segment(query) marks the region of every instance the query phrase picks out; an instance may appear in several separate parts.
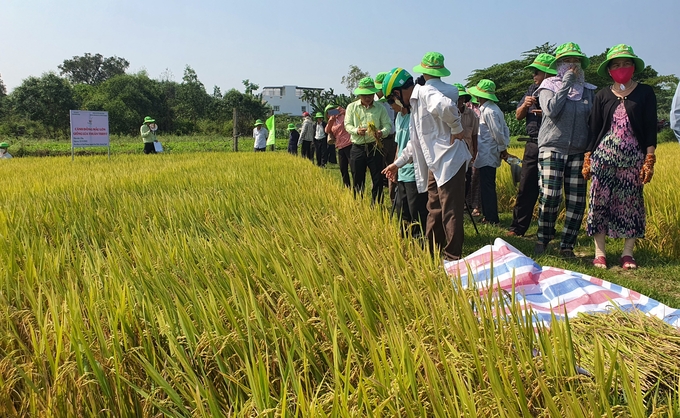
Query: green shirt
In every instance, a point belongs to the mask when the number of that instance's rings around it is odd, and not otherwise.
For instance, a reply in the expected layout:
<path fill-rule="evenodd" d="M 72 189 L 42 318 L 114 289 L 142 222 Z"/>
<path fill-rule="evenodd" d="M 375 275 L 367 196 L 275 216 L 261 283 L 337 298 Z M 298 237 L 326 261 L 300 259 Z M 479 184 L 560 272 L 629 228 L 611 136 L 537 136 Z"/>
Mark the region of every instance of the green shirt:
<path fill-rule="evenodd" d="M 151 131 L 151 130 L 147 124 L 143 124 L 140 128 L 140 132 L 144 143 L 151 143 L 156 141 L 157 139 L 155 132 Z"/>
<path fill-rule="evenodd" d="M 360 99 L 349 104 L 346 110 L 344 125 L 347 132 L 350 133 L 351 140 L 353 144 L 361 145 L 375 142 L 375 138 L 366 131 L 366 135 L 359 135 L 356 131 L 360 128 L 367 128 L 369 122 L 373 122 L 378 130 L 381 130 L 383 139 L 391 133 L 392 126 L 385 108 L 381 103 L 374 102 L 371 106 L 367 108 L 361 104 Z"/>

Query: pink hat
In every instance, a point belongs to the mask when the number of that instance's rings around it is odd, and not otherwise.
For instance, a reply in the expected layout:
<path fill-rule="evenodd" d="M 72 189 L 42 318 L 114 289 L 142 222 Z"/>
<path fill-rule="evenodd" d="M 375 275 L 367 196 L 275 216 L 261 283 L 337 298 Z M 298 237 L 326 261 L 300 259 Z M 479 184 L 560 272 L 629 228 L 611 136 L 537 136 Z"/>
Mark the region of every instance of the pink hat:
<path fill-rule="evenodd" d="M 310 115 L 309 113 L 305 111 L 305 112 L 302 113 L 302 116 L 305 117 L 310 116 Z"/>

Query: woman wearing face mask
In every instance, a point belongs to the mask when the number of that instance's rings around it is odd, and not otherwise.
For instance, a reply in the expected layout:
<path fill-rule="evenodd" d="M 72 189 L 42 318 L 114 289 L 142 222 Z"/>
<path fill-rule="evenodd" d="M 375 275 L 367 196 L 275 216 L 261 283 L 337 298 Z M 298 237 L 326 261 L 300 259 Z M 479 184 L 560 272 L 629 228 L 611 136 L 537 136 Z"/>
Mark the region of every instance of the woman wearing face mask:
<path fill-rule="evenodd" d="M 643 185 L 651 180 L 655 161 L 657 108 L 655 93 L 650 86 L 638 83 L 632 79 L 633 75 L 643 70 L 645 66 L 643 60 L 636 56 L 630 46 L 621 44 L 611 48 L 607 54 L 607 59 L 598 67 L 598 75 L 603 77 L 610 76 L 614 82 L 610 87 L 604 88 L 596 95 L 589 122 L 590 139 L 582 173 L 585 179 L 592 178 L 589 200 L 590 204 L 587 220 L 587 234 L 594 237 L 595 249 L 594 267 L 607 268 L 605 252 L 605 236 L 625 239 L 623 252 L 620 261 L 624 271 L 638 267 L 632 253 L 636 239 L 645 236 L 645 210 L 643 198 Z"/>
<path fill-rule="evenodd" d="M 555 225 L 564 188 L 566 216 L 560 246 L 560 254 L 566 258 L 574 257 L 573 250 L 583 218 L 586 204 L 586 182 L 581 173 L 588 140 L 588 120 L 594 97 L 595 86 L 584 81 L 584 70 L 589 64 L 589 60 L 576 43 L 566 43 L 556 48 L 556 59 L 549 67 L 557 71 L 557 75 L 544 80 L 538 90 L 540 106 L 543 112 L 542 124 L 538 135 L 539 195 L 539 212 L 537 240 L 534 252 L 538 256 L 546 251 L 548 244 L 555 236 Z"/>

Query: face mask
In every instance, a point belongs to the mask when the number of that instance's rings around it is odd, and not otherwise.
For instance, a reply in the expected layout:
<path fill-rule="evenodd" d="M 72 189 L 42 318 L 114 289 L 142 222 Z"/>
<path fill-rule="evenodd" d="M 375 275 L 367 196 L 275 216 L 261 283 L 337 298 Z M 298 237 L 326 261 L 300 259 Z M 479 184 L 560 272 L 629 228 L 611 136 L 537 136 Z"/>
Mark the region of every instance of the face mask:
<path fill-rule="evenodd" d="M 401 99 L 395 98 L 394 100 L 396 105 L 402 108 L 404 108 L 405 107 L 400 100 Z"/>
<path fill-rule="evenodd" d="M 622 67 L 609 71 L 612 78 L 615 82 L 620 84 L 624 84 L 631 80 L 635 70 L 634 65 L 629 67 Z"/>

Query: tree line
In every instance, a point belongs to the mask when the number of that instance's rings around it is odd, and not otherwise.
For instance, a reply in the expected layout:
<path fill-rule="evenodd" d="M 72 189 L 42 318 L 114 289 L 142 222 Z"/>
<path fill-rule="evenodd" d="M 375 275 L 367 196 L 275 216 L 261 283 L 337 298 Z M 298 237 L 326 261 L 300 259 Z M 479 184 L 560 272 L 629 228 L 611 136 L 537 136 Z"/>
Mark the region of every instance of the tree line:
<path fill-rule="evenodd" d="M 125 72 L 129 65 L 127 60 L 115 56 L 106 58 L 99 54 L 86 54 L 65 60 L 59 67 L 59 74 L 52 72 L 46 73 L 39 77 L 28 77 L 10 95 L 0 78 L 0 135 L 60 138 L 67 137 L 69 126 L 69 110 L 76 109 L 109 112 L 110 133 L 124 135 L 137 135 L 145 115 L 155 117 L 163 132 L 176 134 L 217 133 L 231 136 L 233 129 L 233 110 L 237 109 L 237 132 L 242 135 L 250 135 L 254 119 L 266 117 L 271 111 L 260 96 L 253 93 L 260 87 L 244 79 L 245 94 L 233 88 L 224 94 L 217 85 L 209 95 L 193 69 L 186 65 L 181 82 L 174 82 L 168 74 L 158 80 L 150 78 L 145 71 L 129 74 Z"/>
<path fill-rule="evenodd" d="M 109 111 L 110 133 L 136 136 L 144 116 L 151 116 L 156 119 L 164 132 L 178 134 L 223 134 L 231 137 L 233 129 L 232 111 L 236 108 L 239 114 L 237 132 L 242 135 L 250 135 L 253 120 L 271 115 L 271 109 L 256 92 L 260 86 L 243 79 L 244 93 L 233 88 L 224 94 L 216 85 L 210 95 L 193 69 L 186 65 L 181 83 L 173 81 L 168 71 L 159 79 L 151 79 L 145 71 L 132 74 L 125 73 L 130 63 L 121 57 L 105 57 L 86 53 L 66 60 L 58 66 L 59 74 L 52 72 L 23 80 L 22 84 L 8 95 L 0 77 L 0 135 L 13 136 L 24 134 L 36 137 L 67 137 L 69 124 L 68 111 L 72 109 Z M 523 134 L 523 125 L 514 121 L 514 109 L 532 81 L 532 72 L 524 68 L 541 52 L 554 54 L 555 44 L 545 43 L 521 54 L 519 59 L 472 71 L 466 81 L 469 88 L 485 77 L 496 82 L 499 106 L 505 113 L 515 134 Z M 657 96 L 659 120 L 667 120 L 673 94 L 678 82 L 676 75 L 661 75 L 648 64 L 641 73 L 635 75 L 635 79 L 653 87 Z M 370 75 L 352 64 L 342 82 L 350 91 L 350 95 L 337 94 L 331 89 L 305 92 L 303 99 L 310 103 L 313 111 L 322 111 L 329 102 L 345 106 L 355 98 L 351 93 L 359 78 Z M 585 71 L 585 80 L 601 88 L 611 85 L 611 80 L 597 75 L 597 68 L 606 58 L 606 51 L 589 57 L 591 64 Z"/>

